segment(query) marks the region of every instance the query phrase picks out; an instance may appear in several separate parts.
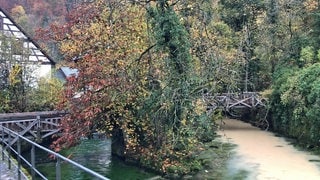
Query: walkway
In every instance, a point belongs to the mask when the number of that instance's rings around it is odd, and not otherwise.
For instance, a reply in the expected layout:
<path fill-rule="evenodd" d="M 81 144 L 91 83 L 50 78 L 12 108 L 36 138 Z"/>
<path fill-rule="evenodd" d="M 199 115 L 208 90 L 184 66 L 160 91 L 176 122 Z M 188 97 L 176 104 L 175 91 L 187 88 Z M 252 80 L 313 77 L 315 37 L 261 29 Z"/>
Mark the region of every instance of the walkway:
<path fill-rule="evenodd" d="M 14 170 L 10 170 L 9 171 L 8 166 L 5 162 L 1 161 L 0 162 L 0 179 L 3 180 L 13 180 L 17 179 L 16 172 L 15 174 Z"/>
<path fill-rule="evenodd" d="M 0 152 L 0 160 L 1 158 L 0 165 L 0 180 L 16 180 L 18 179 L 17 172 L 16 174 L 17 170 L 17 168 L 15 164 L 14 166 L 13 164 L 12 169 L 8 169 L 8 164 L 7 164 L 8 162 L 6 161 L 2 161 L 2 155 Z M 27 180 L 27 178 L 24 178 L 23 174 L 21 178 L 23 180 Z M 1 150 L 1 146 L 0 148 Z"/>

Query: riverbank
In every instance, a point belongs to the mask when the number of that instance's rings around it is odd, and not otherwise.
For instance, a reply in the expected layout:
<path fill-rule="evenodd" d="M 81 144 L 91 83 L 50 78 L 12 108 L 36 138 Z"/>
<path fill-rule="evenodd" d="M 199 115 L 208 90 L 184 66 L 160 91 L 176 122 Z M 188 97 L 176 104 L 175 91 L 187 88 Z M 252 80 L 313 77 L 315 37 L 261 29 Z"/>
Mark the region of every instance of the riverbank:
<path fill-rule="evenodd" d="M 233 153 L 233 149 L 235 148 L 235 145 L 227 142 L 222 141 L 220 137 L 217 137 L 214 141 L 205 144 L 205 150 L 198 155 L 197 159 L 202 161 L 205 168 L 201 170 L 193 176 L 188 177 L 188 176 L 184 178 L 191 179 L 207 179 L 218 180 L 226 174 L 227 168 L 227 164 L 228 160 L 232 157 Z"/>

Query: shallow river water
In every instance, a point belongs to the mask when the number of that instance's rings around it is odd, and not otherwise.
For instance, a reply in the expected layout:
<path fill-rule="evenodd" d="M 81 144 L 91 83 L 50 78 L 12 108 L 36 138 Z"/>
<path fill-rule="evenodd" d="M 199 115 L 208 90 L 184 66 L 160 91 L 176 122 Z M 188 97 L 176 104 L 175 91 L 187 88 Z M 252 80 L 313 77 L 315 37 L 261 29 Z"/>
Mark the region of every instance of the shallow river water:
<path fill-rule="evenodd" d="M 295 149 L 290 143 L 283 138 L 275 136 L 273 133 L 261 130 L 248 124 L 238 120 L 226 119 L 222 124 L 222 129 L 219 133 L 222 137 L 223 140 L 237 145 L 231 158 L 228 163 L 228 174 L 222 179 L 234 179 L 257 180 L 320 180 L 320 158 L 309 153 Z"/>
<path fill-rule="evenodd" d="M 89 139 L 87 140 L 82 140 L 79 145 L 70 149 L 65 153 L 69 158 L 78 163 L 112 180 L 143 180 L 152 178 L 158 176 L 154 174 L 146 171 L 138 167 L 132 166 L 126 164 L 121 160 L 115 157 L 111 156 L 111 140 L 107 139 L 102 140 L 100 139 Z M 50 180 L 56 179 L 55 166 L 55 161 L 48 161 L 48 154 L 44 152 L 37 149 L 36 151 L 37 167 L 40 171 L 42 173 Z M 61 165 L 61 172 L 62 180 L 93 180 L 98 179 L 93 177 L 87 173 L 75 167 L 63 162 Z M 29 157 L 31 155 L 25 154 Z"/>

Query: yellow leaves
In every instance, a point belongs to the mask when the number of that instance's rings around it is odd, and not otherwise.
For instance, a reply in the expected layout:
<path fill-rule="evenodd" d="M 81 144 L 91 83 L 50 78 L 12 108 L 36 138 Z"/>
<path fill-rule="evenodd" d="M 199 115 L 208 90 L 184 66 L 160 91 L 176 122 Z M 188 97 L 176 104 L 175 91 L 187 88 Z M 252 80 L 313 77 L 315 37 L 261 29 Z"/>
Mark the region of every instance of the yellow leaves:
<path fill-rule="evenodd" d="M 181 119 L 181 124 L 184 126 L 186 126 L 187 121 L 185 120 L 187 119 L 183 119 L 182 121 Z"/>
<path fill-rule="evenodd" d="M 308 11 L 313 11 L 318 9 L 319 5 L 319 1 L 317 0 L 305 0 L 307 1 L 303 2 L 303 4 Z"/>
<path fill-rule="evenodd" d="M 75 47 L 72 43 L 68 42 L 66 42 L 60 45 L 60 49 L 62 52 L 66 52 L 71 53 L 77 52 L 77 50 L 78 50 L 76 46 Z"/>
<path fill-rule="evenodd" d="M 20 16 L 25 16 L 26 15 L 25 10 L 23 7 L 24 6 L 18 5 L 17 5 L 13 8 L 12 8 L 11 13 L 15 18 L 22 17 Z"/>
<path fill-rule="evenodd" d="M 119 68 L 124 68 L 125 67 L 125 63 L 124 60 L 119 60 L 118 59 L 117 64 Z"/>
<path fill-rule="evenodd" d="M 197 115 L 201 115 L 202 113 L 206 111 L 206 106 L 205 102 L 201 99 L 196 99 L 194 103 L 193 101 L 193 104 L 195 108 L 194 110 Z"/>
<path fill-rule="evenodd" d="M 21 83 L 22 79 L 21 80 L 22 76 L 21 78 L 22 74 L 22 70 L 21 66 L 17 65 L 15 65 L 11 70 L 9 76 L 9 81 L 12 86 L 17 85 L 15 84 Z"/>

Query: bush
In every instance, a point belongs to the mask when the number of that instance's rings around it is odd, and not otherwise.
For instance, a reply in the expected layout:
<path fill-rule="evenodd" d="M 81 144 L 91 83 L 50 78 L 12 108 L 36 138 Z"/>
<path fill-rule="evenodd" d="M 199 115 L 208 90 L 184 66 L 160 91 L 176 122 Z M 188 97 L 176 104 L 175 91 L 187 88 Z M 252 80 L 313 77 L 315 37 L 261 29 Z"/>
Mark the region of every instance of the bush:
<path fill-rule="evenodd" d="M 27 103 L 27 111 L 43 111 L 54 110 L 54 109 L 57 104 L 59 100 L 59 97 L 62 91 L 63 87 L 63 86 L 62 82 L 57 79 L 53 78 L 49 78 L 51 79 L 41 79 L 39 82 L 37 87 L 33 88 L 29 94 L 29 100 Z"/>
<path fill-rule="evenodd" d="M 320 139 L 320 119 L 319 121 L 320 114 L 319 110 L 320 104 L 320 64 L 316 63 L 308 67 L 296 71 L 287 69 L 283 69 L 276 74 L 274 86 L 274 90 L 271 97 L 273 126 L 274 130 L 288 136 L 293 137 L 305 143 L 318 144 Z"/>

